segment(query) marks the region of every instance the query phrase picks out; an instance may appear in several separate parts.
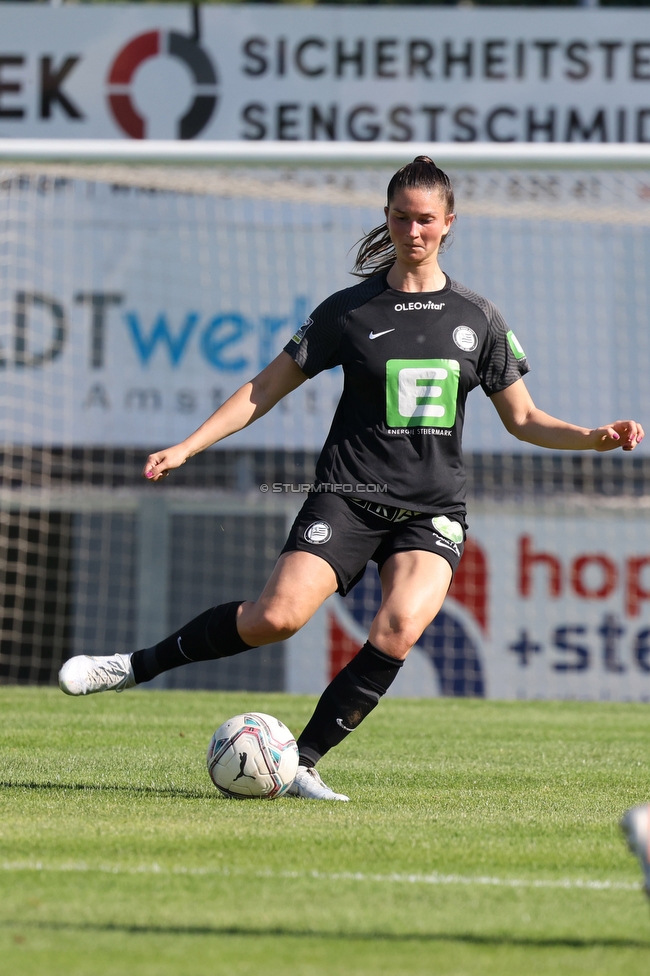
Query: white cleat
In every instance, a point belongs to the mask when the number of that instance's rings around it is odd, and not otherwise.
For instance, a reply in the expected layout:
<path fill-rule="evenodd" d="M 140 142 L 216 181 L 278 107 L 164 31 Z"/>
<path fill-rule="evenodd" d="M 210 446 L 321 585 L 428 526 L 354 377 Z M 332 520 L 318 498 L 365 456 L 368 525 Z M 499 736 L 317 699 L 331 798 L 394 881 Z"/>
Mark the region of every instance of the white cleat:
<path fill-rule="evenodd" d="M 73 696 L 87 695 L 109 690 L 122 691 L 132 687 L 136 684 L 131 662 L 132 654 L 115 654 L 110 656 L 95 657 L 86 655 L 78 655 L 71 658 L 64 664 L 59 673 L 59 686 L 64 693 Z"/>
<path fill-rule="evenodd" d="M 639 859 L 644 875 L 644 890 L 650 898 L 650 804 L 646 803 L 627 810 L 620 821 L 620 826 L 626 837 L 629 849 Z"/>
<path fill-rule="evenodd" d="M 299 766 L 296 776 L 286 795 L 307 799 L 338 801 L 349 802 L 349 796 L 336 793 L 325 784 L 316 769 Z"/>

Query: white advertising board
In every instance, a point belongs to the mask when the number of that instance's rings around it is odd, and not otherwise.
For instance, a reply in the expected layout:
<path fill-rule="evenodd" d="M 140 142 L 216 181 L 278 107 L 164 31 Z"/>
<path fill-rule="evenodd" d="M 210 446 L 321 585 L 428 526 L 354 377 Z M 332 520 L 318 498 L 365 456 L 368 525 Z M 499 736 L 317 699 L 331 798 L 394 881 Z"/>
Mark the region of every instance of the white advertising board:
<path fill-rule="evenodd" d="M 72 181 L 48 181 L 42 193 L 17 178 L 0 185 L 0 212 L 11 260 L 0 262 L 0 439 L 6 443 L 165 446 L 183 439 L 239 387 L 272 360 L 303 323 L 314 305 L 331 291 L 347 284 L 343 262 L 354 233 L 342 244 L 339 225 L 322 230 L 321 211 L 253 199 L 240 201 L 170 193 L 152 194 L 132 188 Z M 233 446 L 297 449 L 321 446 L 342 386 L 341 370 L 334 370 L 295 391 L 269 415 L 238 434 Z"/>
<path fill-rule="evenodd" d="M 488 692 L 493 697 L 528 697 L 650 700 L 650 530 L 647 519 L 573 516 L 537 517 L 474 517 L 472 535 L 484 553 L 488 577 L 486 585 L 489 614 L 483 643 Z"/>
<path fill-rule="evenodd" d="M 465 694 L 502 699 L 556 699 L 650 701 L 650 523 L 642 515 L 516 514 L 471 514 L 468 548 L 441 613 L 412 651 L 393 693 L 414 696 Z M 291 650 L 292 675 L 288 678 L 292 690 L 314 690 L 308 683 L 304 656 L 315 658 L 312 671 L 321 680 L 341 667 L 365 640 L 369 621 L 380 605 L 376 572 L 370 567 L 363 581 L 344 599 L 335 596 L 327 605 L 320 646 L 310 634 L 309 644 Z"/>
<path fill-rule="evenodd" d="M 205 7 L 196 20 L 189 5 L 75 6 L 53 8 L 4 3 L 0 47 L 0 137 L 240 139 L 259 140 L 637 142 L 650 142 L 650 12 L 631 9 L 587 10 L 459 9 L 433 8 L 309 8 L 254 5 Z"/>

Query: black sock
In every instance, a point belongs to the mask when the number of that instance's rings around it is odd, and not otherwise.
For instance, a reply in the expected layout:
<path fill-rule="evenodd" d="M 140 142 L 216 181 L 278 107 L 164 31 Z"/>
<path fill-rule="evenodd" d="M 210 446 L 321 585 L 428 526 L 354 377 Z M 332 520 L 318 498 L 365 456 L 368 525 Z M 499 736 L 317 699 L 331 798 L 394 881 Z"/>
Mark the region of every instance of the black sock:
<path fill-rule="evenodd" d="M 375 708 L 398 674 L 403 662 L 392 657 L 377 649 L 368 641 L 349 664 L 336 676 L 323 693 L 310 720 L 298 739 L 300 765 L 313 767 L 324 754 L 339 743 L 362 722 L 365 717 Z"/>
<path fill-rule="evenodd" d="M 249 649 L 250 645 L 246 644 L 239 635 L 236 624 L 237 609 L 241 604 L 241 600 L 209 609 L 154 646 L 135 652 L 132 656 L 132 666 L 137 684 L 150 680 L 160 673 L 191 662 L 217 659 L 234 655 Z"/>

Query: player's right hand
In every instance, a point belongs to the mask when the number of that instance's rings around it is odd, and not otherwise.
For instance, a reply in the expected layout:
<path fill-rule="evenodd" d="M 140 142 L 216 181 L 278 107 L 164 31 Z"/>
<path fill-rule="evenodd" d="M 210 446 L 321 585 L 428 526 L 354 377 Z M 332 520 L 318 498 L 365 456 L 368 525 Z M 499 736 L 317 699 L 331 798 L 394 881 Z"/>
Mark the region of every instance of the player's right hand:
<path fill-rule="evenodd" d="M 177 445 L 170 448 L 149 455 L 145 464 L 142 474 L 145 479 L 151 481 L 156 481 L 160 480 L 168 475 L 170 471 L 181 466 L 187 459 L 187 452 L 181 445 Z"/>

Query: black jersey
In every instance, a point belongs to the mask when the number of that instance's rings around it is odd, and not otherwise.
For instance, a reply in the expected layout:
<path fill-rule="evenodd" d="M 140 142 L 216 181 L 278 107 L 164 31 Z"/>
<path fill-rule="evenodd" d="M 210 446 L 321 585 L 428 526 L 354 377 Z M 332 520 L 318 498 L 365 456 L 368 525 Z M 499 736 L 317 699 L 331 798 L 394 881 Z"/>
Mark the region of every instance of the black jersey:
<path fill-rule="evenodd" d="M 341 364 L 344 372 L 344 389 L 316 467 L 317 490 L 341 492 L 424 513 L 465 515 L 465 478 L 461 443 L 466 397 L 479 383 L 488 396 L 508 387 L 529 370 L 525 353 L 493 304 L 448 278 L 442 291 L 426 293 L 404 293 L 389 287 L 384 273 L 331 296 L 318 307 L 284 348 L 308 377 Z"/>

